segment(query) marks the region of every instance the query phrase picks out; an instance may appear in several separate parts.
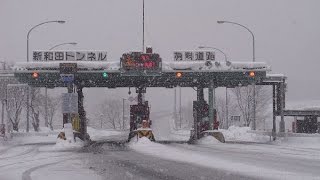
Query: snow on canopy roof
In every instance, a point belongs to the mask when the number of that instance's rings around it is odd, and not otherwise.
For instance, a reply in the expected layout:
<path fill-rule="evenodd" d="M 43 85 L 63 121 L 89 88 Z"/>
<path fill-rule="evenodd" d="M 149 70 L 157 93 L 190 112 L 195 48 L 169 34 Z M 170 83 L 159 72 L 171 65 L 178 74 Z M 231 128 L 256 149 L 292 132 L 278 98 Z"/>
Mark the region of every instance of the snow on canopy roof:
<path fill-rule="evenodd" d="M 286 104 L 286 109 L 295 110 L 320 110 L 320 100 L 312 100 L 308 101 L 304 101 L 288 102 Z"/>
<path fill-rule="evenodd" d="M 171 62 L 162 62 L 162 71 L 181 70 L 206 71 L 243 71 L 247 70 L 264 71 L 269 71 L 272 69 L 266 63 L 260 62 L 230 62 L 229 67 L 226 62 L 212 61 L 175 61 Z M 92 70 L 120 70 L 120 61 L 105 61 L 101 62 L 93 61 L 53 61 L 51 62 L 22 62 L 16 63 L 13 69 L 16 70 L 41 70 L 54 69 L 58 69 L 60 63 L 77 63 L 77 67 L 81 69 Z"/>
<path fill-rule="evenodd" d="M 95 69 L 106 70 L 104 69 L 111 70 L 119 70 L 120 66 L 120 62 L 116 62 L 112 61 L 110 62 L 102 61 L 104 62 L 98 61 L 100 62 L 84 61 L 53 61 L 51 62 L 19 62 L 14 65 L 13 69 L 16 70 L 27 70 L 31 69 L 35 70 L 48 69 L 58 69 L 60 65 L 60 63 L 77 63 L 77 67 L 83 69 L 93 70 Z"/>
<path fill-rule="evenodd" d="M 229 67 L 225 61 L 222 62 L 216 61 L 175 61 L 173 62 L 163 62 L 162 67 L 163 70 L 184 70 L 205 71 L 233 71 L 254 70 L 258 70 L 269 71 L 272 69 L 266 63 L 260 62 L 230 62 L 230 63 Z"/>

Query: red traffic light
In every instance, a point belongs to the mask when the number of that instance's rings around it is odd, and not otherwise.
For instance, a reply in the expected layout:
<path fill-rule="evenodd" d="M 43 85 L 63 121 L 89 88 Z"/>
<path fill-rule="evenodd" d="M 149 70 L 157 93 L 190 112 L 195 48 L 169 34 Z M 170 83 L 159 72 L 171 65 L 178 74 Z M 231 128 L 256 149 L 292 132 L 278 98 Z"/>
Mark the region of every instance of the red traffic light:
<path fill-rule="evenodd" d="M 32 78 L 38 78 L 39 76 L 40 75 L 36 72 L 33 72 L 32 74 Z"/>

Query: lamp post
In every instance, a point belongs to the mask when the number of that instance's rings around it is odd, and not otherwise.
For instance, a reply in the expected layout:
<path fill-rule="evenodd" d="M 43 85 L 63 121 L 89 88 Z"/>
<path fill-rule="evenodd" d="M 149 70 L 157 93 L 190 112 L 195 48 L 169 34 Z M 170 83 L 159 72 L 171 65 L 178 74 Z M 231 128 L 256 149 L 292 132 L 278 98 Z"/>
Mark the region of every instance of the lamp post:
<path fill-rule="evenodd" d="M 49 50 L 53 50 L 53 49 L 63 45 L 74 45 L 74 46 L 78 44 L 75 42 L 67 42 L 65 43 L 61 43 L 54 46 L 49 49 Z"/>
<path fill-rule="evenodd" d="M 252 53 L 253 61 L 254 63 L 255 61 L 255 38 L 253 32 L 247 27 L 241 24 L 235 22 L 227 21 L 217 21 L 218 25 L 219 24 L 227 23 L 240 26 L 244 28 L 251 34 L 252 38 L 253 54 Z M 253 84 L 253 130 L 257 129 L 256 128 L 256 99 L 255 95 L 256 93 L 255 91 L 256 87 L 255 89 L 255 84 Z"/>
<path fill-rule="evenodd" d="M 28 31 L 27 36 L 27 62 L 29 62 L 29 38 L 30 34 L 32 31 L 33 30 L 38 27 L 45 24 L 52 23 L 57 23 L 62 24 L 66 22 L 61 20 L 60 20 L 57 20 L 53 21 L 46 21 L 38 24 L 34 26 Z M 29 88 L 28 86 L 27 99 L 27 124 L 26 131 L 29 132 L 29 95 L 30 91 L 29 93 Z"/>

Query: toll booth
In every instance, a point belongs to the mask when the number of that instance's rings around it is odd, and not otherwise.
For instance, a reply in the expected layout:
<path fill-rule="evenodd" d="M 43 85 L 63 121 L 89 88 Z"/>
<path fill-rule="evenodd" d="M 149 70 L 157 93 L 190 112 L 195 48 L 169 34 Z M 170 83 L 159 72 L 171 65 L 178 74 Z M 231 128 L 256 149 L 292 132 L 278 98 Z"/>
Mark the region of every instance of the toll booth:
<path fill-rule="evenodd" d="M 318 133 L 320 132 L 319 129 L 320 122 L 318 122 L 318 117 L 316 116 L 306 116 L 302 117 L 295 117 L 295 121 L 293 123 L 292 127 L 292 131 L 296 133 Z"/>
<path fill-rule="evenodd" d="M 318 120 L 320 116 L 320 110 L 284 110 L 284 116 L 292 116 L 294 117 L 294 121 L 292 124 L 292 132 L 299 133 L 319 133 L 320 131 L 319 125 L 320 123 Z"/>

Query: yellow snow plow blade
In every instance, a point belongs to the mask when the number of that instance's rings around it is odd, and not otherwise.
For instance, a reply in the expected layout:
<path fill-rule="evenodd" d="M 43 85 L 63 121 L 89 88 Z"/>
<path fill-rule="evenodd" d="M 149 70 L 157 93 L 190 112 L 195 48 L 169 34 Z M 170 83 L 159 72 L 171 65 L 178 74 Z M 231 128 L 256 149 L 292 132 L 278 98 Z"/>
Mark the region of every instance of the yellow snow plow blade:
<path fill-rule="evenodd" d="M 137 129 L 136 131 L 138 138 L 146 137 L 152 141 L 155 141 L 154 135 L 152 131 L 152 129 Z"/>
<path fill-rule="evenodd" d="M 207 130 L 209 131 L 205 131 L 201 133 L 203 135 L 200 137 L 208 136 L 208 135 L 212 136 L 218 140 L 219 141 L 223 143 L 225 143 L 225 139 L 223 133 L 217 130 Z"/>

